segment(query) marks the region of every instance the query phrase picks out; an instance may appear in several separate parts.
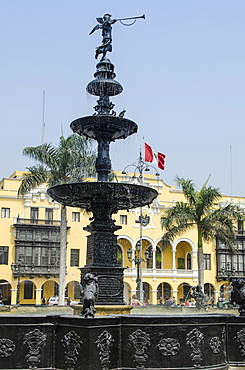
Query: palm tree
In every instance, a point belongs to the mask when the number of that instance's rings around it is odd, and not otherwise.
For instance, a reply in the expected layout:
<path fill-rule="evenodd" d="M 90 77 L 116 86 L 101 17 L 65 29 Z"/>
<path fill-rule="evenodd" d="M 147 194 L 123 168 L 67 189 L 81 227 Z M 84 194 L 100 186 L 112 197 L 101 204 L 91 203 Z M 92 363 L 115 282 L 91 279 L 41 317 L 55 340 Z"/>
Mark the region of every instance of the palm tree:
<path fill-rule="evenodd" d="M 207 186 L 209 179 L 206 181 L 200 191 L 198 191 L 191 180 L 177 177 L 176 182 L 181 188 L 187 201 L 186 203 L 182 202 L 178 202 L 172 207 L 167 210 L 165 217 L 162 217 L 161 224 L 166 231 L 162 239 L 164 248 L 176 237 L 193 228 L 197 228 L 197 246 L 198 250 L 197 254 L 198 270 L 198 283 L 204 290 L 204 266 L 203 241 L 209 242 L 216 237 L 227 246 L 233 249 L 234 244 L 236 237 L 234 226 L 234 219 L 240 219 L 244 217 L 243 213 L 239 207 L 232 204 L 219 207 L 217 203 L 221 196 L 219 189 Z"/>
<path fill-rule="evenodd" d="M 85 177 L 95 176 L 95 153 L 91 146 L 92 140 L 88 140 L 73 133 L 66 139 L 61 135 L 58 147 L 46 143 L 36 147 L 28 147 L 23 149 L 23 155 L 27 156 L 39 162 L 39 165 L 28 167 L 28 172 L 23 174 L 22 181 L 18 191 L 18 196 L 23 195 L 45 182 L 50 186 L 79 181 L 84 181 Z M 60 268 L 59 283 L 59 305 L 64 305 L 65 287 L 66 263 L 67 228 L 66 206 L 61 204 L 60 246 Z"/>

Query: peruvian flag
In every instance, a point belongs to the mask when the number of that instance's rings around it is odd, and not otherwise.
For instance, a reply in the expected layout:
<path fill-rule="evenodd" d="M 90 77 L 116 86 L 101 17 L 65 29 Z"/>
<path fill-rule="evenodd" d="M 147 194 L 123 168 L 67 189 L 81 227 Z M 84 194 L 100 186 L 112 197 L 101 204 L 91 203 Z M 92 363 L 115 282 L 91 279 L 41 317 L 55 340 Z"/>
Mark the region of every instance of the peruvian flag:
<path fill-rule="evenodd" d="M 144 161 L 147 162 L 151 162 L 156 161 L 157 166 L 161 169 L 164 170 L 165 166 L 165 155 L 161 153 L 157 152 L 154 152 L 154 151 L 151 146 L 147 145 L 149 144 L 144 143 L 145 155 L 145 157 Z"/>

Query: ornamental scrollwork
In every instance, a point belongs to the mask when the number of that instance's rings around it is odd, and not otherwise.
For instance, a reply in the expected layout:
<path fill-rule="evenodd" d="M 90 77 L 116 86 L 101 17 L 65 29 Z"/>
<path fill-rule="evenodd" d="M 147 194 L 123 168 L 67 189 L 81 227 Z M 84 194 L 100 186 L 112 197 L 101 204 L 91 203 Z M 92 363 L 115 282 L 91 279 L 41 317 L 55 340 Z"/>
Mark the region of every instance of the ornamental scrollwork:
<path fill-rule="evenodd" d="M 202 332 L 195 328 L 188 334 L 187 333 L 186 344 L 192 348 L 192 352 L 190 356 L 192 360 L 194 363 L 194 367 L 200 367 L 200 364 L 202 360 L 202 353 L 201 348 L 204 342 L 204 336 Z"/>
<path fill-rule="evenodd" d="M 31 369 L 36 369 L 37 367 L 37 362 L 38 364 L 41 360 L 41 356 L 40 352 L 41 352 L 46 343 L 47 334 L 43 333 L 38 329 L 34 329 L 36 330 L 30 331 L 31 332 L 25 334 L 24 338 L 23 343 L 27 345 L 29 349 L 29 352 L 26 356 L 26 361 L 28 362 L 30 370 Z"/>
<path fill-rule="evenodd" d="M 12 340 L 6 338 L 2 338 L 1 340 L 0 338 L 0 357 L 10 357 L 13 353 L 15 350 L 15 345 Z"/>
<path fill-rule="evenodd" d="M 162 355 L 165 356 L 175 356 L 178 352 L 180 348 L 180 344 L 176 339 L 172 338 L 162 338 L 157 345 L 157 347 Z"/>
<path fill-rule="evenodd" d="M 62 344 L 65 349 L 65 363 L 67 366 L 67 370 L 74 370 L 76 363 L 77 363 L 79 351 L 78 351 L 83 343 L 80 339 L 80 335 L 79 337 L 74 331 L 70 331 L 65 335 L 61 341 Z"/>
<path fill-rule="evenodd" d="M 218 337 L 212 337 L 209 342 L 210 347 L 212 352 L 215 354 L 216 354 L 220 353 L 222 344 L 220 338 Z"/>
<path fill-rule="evenodd" d="M 129 335 L 129 345 L 134 347 L 135 351 L 135 353 L 133 357 L 133 360 L 136 364 L 136 368 L 143 369 L 148 358 L 148 356 L 145 352 L 146 348 L 150 345 L 150 336 L 145 332 L 139 329 L 138 329 Z"/>
<path fill-rule="evenodd" d="M 94 343 L 97 344 L 97 348 L 99 349 L 99 356 L 102 368 L 102 370 L 108 370 L 109 368 L 110 360 L 111 348 L 114 342 L 114 340 L 112 336 L 109 332 L 105 330 L 99 335 L 97 341 Z"/>
<path fill-rule="evenodd" d="M 245 355 L 245 328 L 241 329 L 239 332 L 238 331 L 234 337 L 235 340 L 240 344 L 239 347 L 241 356 L 244 357 Z"/>

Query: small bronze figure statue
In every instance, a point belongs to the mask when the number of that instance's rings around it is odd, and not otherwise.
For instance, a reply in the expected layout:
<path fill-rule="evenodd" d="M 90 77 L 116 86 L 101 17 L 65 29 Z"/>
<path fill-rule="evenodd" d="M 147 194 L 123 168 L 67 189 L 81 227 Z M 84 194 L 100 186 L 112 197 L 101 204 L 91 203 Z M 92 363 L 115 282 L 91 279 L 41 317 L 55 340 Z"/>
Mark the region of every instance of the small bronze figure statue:
<path fill-rule="evenodd" d="M 235 303 L 234 302 L 239 305 L 239 309 L 238 310 L 240 314 L 240 316 L 245 316 L 245 280 L 243 279 L 233 279 L 231 284 L 233 289 L 232 288 L 231 295 L 231 300 L 230 298 L 231 303 Z"/>
<path fill-rule="evenodd" d="M 140 16 L 136 17 L 117 19 L 111 19 L 111 15 L 107 13 L 102 17 L 96 18 L 96 19 L 99 24 L 96 25 L 89 34 L 90 35 L 95 31 L 101 29 L 102 29 L 102 45 L 101 45 L 96 48 L 95 59 L 97 59 L 99 55 L 100 54 L 104 54 L 103 55 L 102 59 L 106 57 L 106 53 L 108 52 L 112 52 L 112 26 L 110 26 L 118 21 L 124 25 L 130 26 L 131 25 L 135 23 L 136 19 L 141 18 L 145 19 L 145 15 Z M 120 21 L 124 20 L 128 20 L 130 19 L 134 19 L 134 22 L 130 24 L 125 24 Z"/>
<path fill-rule="evenodd" d="M 87 318 L 93 318 L 96 311 L 94 307 L 95 301 L 97 298 L 99 290 L 98 287 L 98 279 L 91 273 L 86 273 L 83 279 L 84 284 L 83 289 L 81 292 L 81 294 L 83 298 L 83 304 L 82 317 Z"/>
<path fill-rule="evenodd" d="M 208 306 L 208 296 L 202 291 L 202 287 L 201 285 L 197 285 L 197 286 L 192 287 L 189 295 L 190 297 L 195 299 L 196 303 L 196 306 L 198 309 L 203 308 L 207 308 Z"/>

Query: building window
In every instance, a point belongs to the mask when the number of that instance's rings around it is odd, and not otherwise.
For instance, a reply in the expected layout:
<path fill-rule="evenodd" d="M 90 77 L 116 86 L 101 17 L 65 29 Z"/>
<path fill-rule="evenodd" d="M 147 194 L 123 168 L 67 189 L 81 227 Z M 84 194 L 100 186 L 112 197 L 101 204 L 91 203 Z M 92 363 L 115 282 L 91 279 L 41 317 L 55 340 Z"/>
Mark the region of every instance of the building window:
<path fill-rule="evenodd" d="M 34 207 L 31 207 L 30 214 L 30 219 L 32 223 L 37 223 L 38 217 L 38 208 Z"/>
<path fill-rule="evenodd" d="M 161 250 L 157 245 L 155 254 L 156 262 L 156 267 L 157 269 L 161 269 L 162 267 L 162 254 Z"/>
<path fill-rule="evenodd" d="M 45 224 L 51 224 L 52 226 L 53 222 L 53 209 L 51 208 L 46 208 L 45 211 Z"/>
<path fill-rule="evenodd" d="M 186 260 L 187 269 L 190 270 L 192 269 L 192 264 L 191 261 L 192 263 L 191 258 L 191 254 L 189 253 L 187 253 Z"/>
<path fill-rule="evenodd" d="M 127 215 L 120 215 L 120 224 L 127 225 Z"/>
<path fill-rule="evenodd" d="M 75 281 L 74 286 L 74 299 L 78 299 L 80 300 L 81 291 L 81 287 L 80 283 Z"/>
<path fill-rule="evenodd" d="M 177 269 L 185 269 L 185 259 L 183 258 L 178 258 L 178 262 Z"/>
<path fill-rule="evenodd" d="M 149 253 L 148 260 L 147 258 L 146 264 L 146 268 L 151 268 L 149 269 L 153 268 L 153 249 L 151 245 L 147 248 L 147 249 Z"/>
<path fill-rule="evenodd" d="M 244 228 L 243 220 L 238 220 L 237 224 L 238 230 L 238 234 L 243 234 Z"/>
<path fill-rule="evenodd" d="M 72 212 L 72 221 L 76 222 L 80 222 L 80 212 Z"/>
<path fill-rule="evenodd" d="M 118 244 L 117 247 L 117 263 L 120 264 L 118 265 L 122 267 L 123 265 L 123 258 L 122 249 Z"/>
<path fill-rule="evenodd" d="M 209 254 L 204 254 L 204 270 L 211 270 L 211 255 Z"/>
<path fill-rule="evenodd" d="M 34 298 L 35 300 L 35 295 L 33 294 L 34 292 L 34 284 L 30 281 L 24 281 L 24 299 L 32 299 Z"/>
<path fill-rule="evenodd" d="M 1 217 L 4 218 L 10 218 L 10 208 L 1 208 Z"/>
<path fill-rule="evenodd" d="M 70 266 L 79 266 L 79 249 L 71 249 L 70 258 Z"/>
<path fill-rule="evenodd" d="M 8 249 L 10 248 L 6 247 L 0 246 L 0 264 L 8 265 Z"/>

